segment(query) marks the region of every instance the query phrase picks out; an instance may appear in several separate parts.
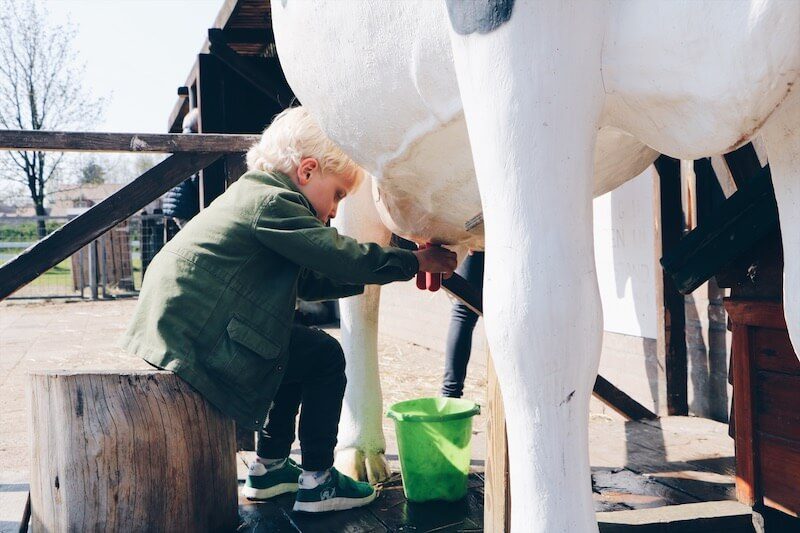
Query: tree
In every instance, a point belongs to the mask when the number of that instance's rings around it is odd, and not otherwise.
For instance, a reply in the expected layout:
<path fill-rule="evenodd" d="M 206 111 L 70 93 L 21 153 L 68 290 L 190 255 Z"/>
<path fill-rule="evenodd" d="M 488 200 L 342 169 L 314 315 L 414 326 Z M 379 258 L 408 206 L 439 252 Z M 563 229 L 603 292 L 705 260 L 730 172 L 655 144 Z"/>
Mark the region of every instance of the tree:
<path fill-rule="evenodd" d="M 86 185 L 97 185 L 105 183 L 105 178 L 106 172 L 105 168 L 93 160 L 92 160 L 85 164 L 81 170 L 80 183 Z"/>
<path fill-rule="evenodd" d="M 90 96 L 83 85 L 84 65 L 78 61 L 72 42 L 76 32 L 75 26 L 70 24 L 60 25 L 50 22 L 37 0 L 0 0 L 0 127 L 7 129 L 38 130 L 83 129 L 100 118 L 104 101 Z M 34 205 L 37 216 L 44 216 L 46 212 L 44 206 L 47 195 L 57 178 L 65 154 L 36 151 L 11 151 L 2 156 L 4 177 L 22 185 L 26 188 Z M 44 220 L 40 219 L 38 226 L 40 239 L 45 233 Z"/>

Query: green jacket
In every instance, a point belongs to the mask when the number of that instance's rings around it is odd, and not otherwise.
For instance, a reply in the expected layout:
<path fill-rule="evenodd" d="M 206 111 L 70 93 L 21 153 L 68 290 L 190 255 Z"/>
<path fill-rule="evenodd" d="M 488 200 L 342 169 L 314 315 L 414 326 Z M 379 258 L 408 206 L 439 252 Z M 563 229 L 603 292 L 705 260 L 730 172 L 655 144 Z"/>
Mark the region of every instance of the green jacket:
<path fill-rule="evenodd" d="M 173 371 L 200 392 L 205 398 L 246 428 L 260 429 L 283 375 L 297 296 L 306 300 L 339 298 L 363 293 L 363 284 L 380 284 L 413 278 L 419 265 L 411 251 L 359 243 L 320 223 L 311 205 L 287 176 L 277 173 L 247 172 L 207 208 L 201 211 L 158 253 L 148 267 L 139 296 L 138 304 L 121 345 L 157 367 Z"/>

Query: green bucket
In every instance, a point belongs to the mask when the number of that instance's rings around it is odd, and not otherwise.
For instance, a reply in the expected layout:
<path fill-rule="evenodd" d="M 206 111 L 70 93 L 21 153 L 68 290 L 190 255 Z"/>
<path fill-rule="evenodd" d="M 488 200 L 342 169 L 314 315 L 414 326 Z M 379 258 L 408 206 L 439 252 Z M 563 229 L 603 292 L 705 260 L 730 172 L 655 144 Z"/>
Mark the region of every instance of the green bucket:
<path fill-rule="evenodd" d="M 395 424 L 404 491 L 408 500 L 414 502 L 437 500 L 456 501 L 466 496 L 468 475 L 471 456 L 470 444 L 472 432 L 472 417 L 480 412 L 480 406 L 471 401 L 451 398 L 423 398 L 396 403 L 389 408 L 387 416 L 395 420 Z"/>

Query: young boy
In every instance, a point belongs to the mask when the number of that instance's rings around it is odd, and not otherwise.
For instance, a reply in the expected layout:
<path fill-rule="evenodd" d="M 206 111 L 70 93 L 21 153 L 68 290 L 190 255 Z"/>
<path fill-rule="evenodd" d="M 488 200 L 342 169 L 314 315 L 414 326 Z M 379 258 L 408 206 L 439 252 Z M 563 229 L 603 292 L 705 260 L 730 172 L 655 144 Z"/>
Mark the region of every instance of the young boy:
<path fill-rule="evenodd" d="M 299 106 L 279 114 L 247 156 L 248 172 L 190 221 L 157 255 L 147 269 L 136 310 L 123 341 L 125 347 L 157 367 L 175 372 L 242 427 L 260 430 L 256 461 L 251 465 L 244 492 L 247 498 L 264 499 L 296 491 L 295 511 L 318 512 L 355 508 L 375 500 L 375 490 L 368 484 L 355 481 L 331 468 L 346 379 L 344 354 L 338 342 L 324 332 L 292 323 L 297 296 L 307 300 L 345 297 L 362 293 L 364 284 L 381 284 L 412 278 L 418 271 L 453 272 L 456 255 L 437 246 L 414 252 L 359 243 L 325 225 L 335 216 L 339 202 L 358 187 L 364 172 L 324 135 L 312 117 Z M 302 470 L 288 457 L 294 436 L 295 420 L 302 402 L 299 432 L 302 454 Z"/>

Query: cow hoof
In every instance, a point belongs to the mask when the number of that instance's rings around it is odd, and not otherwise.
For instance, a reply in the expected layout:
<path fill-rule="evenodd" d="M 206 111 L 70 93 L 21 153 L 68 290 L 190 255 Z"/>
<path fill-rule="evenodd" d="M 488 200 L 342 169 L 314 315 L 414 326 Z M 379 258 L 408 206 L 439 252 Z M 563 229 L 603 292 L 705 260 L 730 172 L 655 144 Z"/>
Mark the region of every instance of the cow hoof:
<path fill-rule="evenodd" d="M 391 474 L 391 470 L 385 456 L 384 451 L 376 452 L 366 452 L 362 449 L 350 447 L 337 450 L 334 465 L 338 471 L 355 479 L 361 481 L 367 481 L 372 484 L 380 483 L 387 480 Z"/>

